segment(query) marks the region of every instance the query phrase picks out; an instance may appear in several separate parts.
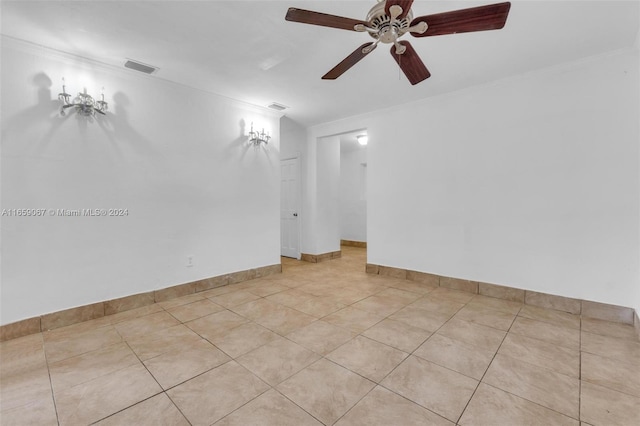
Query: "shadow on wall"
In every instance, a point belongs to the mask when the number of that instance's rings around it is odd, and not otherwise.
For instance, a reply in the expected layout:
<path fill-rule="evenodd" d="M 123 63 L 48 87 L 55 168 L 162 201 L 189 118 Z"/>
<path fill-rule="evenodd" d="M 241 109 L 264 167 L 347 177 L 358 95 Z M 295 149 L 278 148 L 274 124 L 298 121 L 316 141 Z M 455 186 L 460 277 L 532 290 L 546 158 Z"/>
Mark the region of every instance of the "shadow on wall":
<path fill-rule="evenodd" d="M 62 126 L 73 116 L 77 123 L 81 137 L 73 140 L 77 142 L 87 142 L 88 136 L 87 131 L 89 125 L 98 125 L 106 138 L 110 141 L 113 155 L 121 159 L 126 157 L 124 150 L 134 149 L 136 156 L 148 158 L 159 155 L 153 148 L 149 140 L 137 131 L 130 123 L 127 110 L 130 102 L 126 95 L 120 91 L 113 95 L 114 105 L 110 105 L 107 114 L 94 117 L 82 115 L 70 110 L 63 117 L 60 113 L 61 102 L 57 98 L 57 93 L 52 93 L 52 80 L 46 73 L 40 72 L 31 78 L 31 82 L 37 89 L 37 104 L 19 112 L 13 116 L 4 119 L 2 131 L 3 156 L 19 155 L 46 156 L 53 144 L 60 141 L 55 138 L 60 132 Z"/>
<path fill-rule="evenodd" d="M 244 119 L 240 119 L 238 123 L 239 131 L 239 135 L 232 141 L 228 144 L 224 152 L 226 159 L 230 159 L 235 151 L 240 150 L 240 161 L 244 160 L 245 157 L 250 149 L 253 148 L 253 151 L 259 152 L 263 152 L 269 163 L 270 168 L 274 166 L 273 156 L 278 156 L 274 149 L 270 149 L 267 145 L 263 144 L 255 145 L 249 142 L 249 139 L 246 121 Z"/>
<path fill-rule="evenodd" d="M 243 160 L 250 146 L 248 139 L 246 127 L 246 123 L 244 119 L 240 119 L 238 123 L 239 129 L 239 135 L 232 141 L 228 144 L 224 152 L 225 159 L 230 159 L 233 155 L 236 150 L 240 150 L 241 152 L 240 159 Z"/>

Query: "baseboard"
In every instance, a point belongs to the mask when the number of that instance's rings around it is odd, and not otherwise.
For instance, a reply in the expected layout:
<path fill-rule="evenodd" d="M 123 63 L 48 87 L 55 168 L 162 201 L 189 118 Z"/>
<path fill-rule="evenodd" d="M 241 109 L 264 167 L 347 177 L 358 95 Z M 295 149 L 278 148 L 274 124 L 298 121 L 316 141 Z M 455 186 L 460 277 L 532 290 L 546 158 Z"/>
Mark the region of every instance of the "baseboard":
<path fill-rule="evenodd" d="M 341 258 L 341 251 L 336 251 L 320 254 L 311 254 L 301 253 L 301 260 L 312 263 L 318 263 L 338 258 Z"/>
<path fill-rule="evenodd" d="M 467 280 L 392 267 L 366 263 L 366 273 L 375 274 L 417 282 L 432 287 L 443 287 L 501 299 L 515 301 L 530 305 L 567 312 L 585 317 L 627 324 L 635 327 L 636 332 L 640 340 L 640 320 L 636 311 L 632 308 L 572 298 L 501 285 Z"/>
<path fill-rule="evenodd" d="M 0 326 L 0 342 L 40 332 L 54 329 L 122 312 L 161 302 L 227 285 L 246 281 L 282 272 L 281 263 L 248 270 L 240 271 L 173 286 L 149 292 L 136 294 L 120 298 L 77 307 L 31 318 Z"/>
<path fill-rule="evenodd" d="M 355 247 L 360 248 L 367 248 L 367 242 L 365 241 L 344 240 L 341 240 L 341 246 Z"/>

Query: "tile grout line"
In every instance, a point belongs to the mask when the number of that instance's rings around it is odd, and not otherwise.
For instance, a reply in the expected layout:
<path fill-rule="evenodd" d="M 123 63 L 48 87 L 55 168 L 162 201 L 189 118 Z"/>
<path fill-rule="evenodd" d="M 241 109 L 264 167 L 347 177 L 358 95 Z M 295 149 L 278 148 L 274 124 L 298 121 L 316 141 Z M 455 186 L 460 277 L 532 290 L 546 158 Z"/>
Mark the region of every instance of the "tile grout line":
<path fill-rule="evenodd" d="M 582 315 L 580 315 L 580 323 L 579 346 L 579 350 L 578 357 L 579 361 L 578 380 L 578 421 L 582 421 L 581 403 L 582 395 L 582 352 L 583 354 L 582 347 Z"/>
<path fill-rule="evenodd" d="M 49 362 L 47 355 L 46 346 L 43 332 L 39 332 L 42 340 L 42 349 L 45 360 L 45 364 L 47 368 L 47 373 L 49 381 L 49 384 L 51 392 L 51 396 L 54 407 L 54 412 L 55 410 L 57 424 L 60 425 L 60 420 L 56 401 L 55 394 L 53 387 Z"/>
<path fill-rule="evenodd" d="M 515 322 L 522 307 L 521 307 L 515 315 L 508 329 L 502 339 L 499 346 L 496 349 L 493 355 L 491 360 L 487 366 L 478 383 L 471 396 L 465 405 L 465 406 L 460 415 L 455 423 L 458 424 L 468 407 L 471 401 L 475 395 L 479 387 L 483 382 L 483 380 L 496 357 L 500 349 L 507 337 L 512 327 Z"/>

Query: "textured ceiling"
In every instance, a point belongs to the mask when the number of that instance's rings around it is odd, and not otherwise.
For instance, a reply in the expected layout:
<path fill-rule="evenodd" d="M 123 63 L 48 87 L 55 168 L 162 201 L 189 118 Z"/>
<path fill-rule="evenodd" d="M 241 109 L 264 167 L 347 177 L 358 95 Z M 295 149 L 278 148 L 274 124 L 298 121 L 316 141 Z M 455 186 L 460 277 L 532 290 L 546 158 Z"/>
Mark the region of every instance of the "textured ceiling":
<path fill-rule="evenodd" d="M 161 68 L 154 76 L 261 106 L 276 102 L 289 106 L 285 112 L 288 117 L 306 126 L 372 111 L 619 49 L 629 48 L 637 42 L 640 14 L 639 1 L 513 1 L 507 24 L 503 30 L 421 38 L 403 37 L 411 41 L 433 76 L 415 87 L 409 84 L 388 52 L 390 46 L 382 45 L 336 81 L 326 81 L 319 78 L 360 45 L 371 40 L 367 34 L 289 22 L 283 18 L 290 6 L 363 20 L 374 1 L 57 1 L 3 0 L 1 4 L 2 34 L 121 67 L 128 57 Z M 495 1 L 438 1 L 416 0 L 413 5 L 414 16 L 423 15 L 499 2 Z"/>

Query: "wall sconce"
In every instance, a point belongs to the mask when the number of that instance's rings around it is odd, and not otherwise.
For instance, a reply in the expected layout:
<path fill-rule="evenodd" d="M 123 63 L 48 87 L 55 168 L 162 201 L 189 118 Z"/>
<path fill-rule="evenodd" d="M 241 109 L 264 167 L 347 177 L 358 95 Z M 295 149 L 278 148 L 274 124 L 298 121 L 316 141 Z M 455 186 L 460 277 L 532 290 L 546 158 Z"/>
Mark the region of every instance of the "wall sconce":
<path fill-rule="evenodd" d="M 356 138 L 359 144 L 363 146 L 367 145 L 368 141 L 368 137 L 365 133 L 364 135 L 358 135 Z"/>
<path fill-rule="evenodd" d="M 268 134 L 269 133 L 265 133 L 264 128 L 259 132 L 255 132 L 253 129 L 253 121 L 251 124 L 251 129 L 248 135 L 249 137 L 249 142 L 255 146 L 258 146 L 262 143 L 268 144 L 268 143 L 271 138 Z"/>
<path fill-rule="evenodd" d="M 59 93 L 58 98 L 62 103 L 60 113 L 62 116 L 66 115 L 65 110 L 74 107 L 77 113 L 87 116 L 95 116 L 96 112 L 105 116 L 105 113 L 108 108 L 108 103 L 104 99 L 104 86 L 102 89 L 101 100 L 97 101 L 91 96 L 87 92 L 85 87 L 84 92 L 80 93 L 71 101 L 71 95 L 66 92 L 65 79 L 62 77 L 63 89 L 62 93 Z"/>

